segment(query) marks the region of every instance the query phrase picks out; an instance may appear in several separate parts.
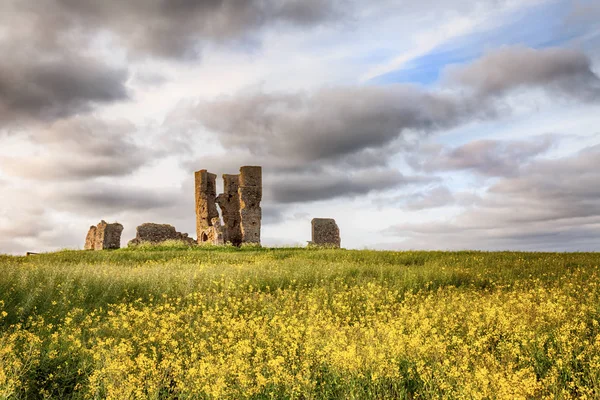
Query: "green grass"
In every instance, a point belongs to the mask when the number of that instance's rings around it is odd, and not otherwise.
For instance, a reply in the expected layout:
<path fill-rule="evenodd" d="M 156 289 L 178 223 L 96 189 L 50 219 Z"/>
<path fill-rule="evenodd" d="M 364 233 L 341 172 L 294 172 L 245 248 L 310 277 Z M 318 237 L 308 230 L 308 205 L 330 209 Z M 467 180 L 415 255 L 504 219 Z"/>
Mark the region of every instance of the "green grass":
<path fill-rule="evenodd" d="M 125 305 L 142 310 L 176 302 L 179 311 L 192 306 L 197 293 L 202 293 L 205 310 L 221 306 L 232 299 L 257 299 L 249 309 L 240 308 L 240 314 L 268 316 L 276 314 L 285 307 L 287 296 L 295 296 L 297 306 L 316 294 L 322 302 L 321 308 L 336 321 L 341 293 L 345 295 L 347 322 L 333 322 L 346 329 L 373 316 L 380 316 L 386 307 L 395 307 L 390 315 L 397 315 L 408 304 L 418 308 L 415 298 L 430 299 L 439 296 L 508 296 L 548 289 L 564 295 L 575 307 L 580 303 L 592 308 L 580 322 L 590 326 L 583 339 L 595 340 L 594 312 L 600 313 L 600 292 L 599 283 L 600 253 L 445 252 L 412 252 L 287 248 L 188 247 L 183 245 L 171 244 L 101 252 L 63 251 L 26 257 L 0 256 L 0 310 L 7 314 L 0 322 L 0 335 L 29 332 L 42 340 L 36 347 L 35 367 L 21 368 L 14 375 L 13 389 L 4 391 L 7 398 L 81 398 L 93 371 L 99 367 L 89 354 L 74 352 L 56 341 L 48 339 L 71 319 L 81 324 L 90 313 L 97 316 L 96 327 L 109 320 L 114 306 Z M 455 397 L 458 389 L 436 387 L 415 372 L 414 361 L 407 359 L 397 364 L 404 383 L 388 377 L 373 382 L 355 375 L 349 385 L 349 376 L 342 370 L 325 365 L 310 373 L 315 382 L 307 398 L 422 398 Z M 558 367 L 548 349 L 558 327 L 545 327 L 539 331 L 549 333 L 546 342 L 525 344 L 528 356 L 525 366 L 532 368 L 540 382 Z M 597 376 L 584 365 L 577 364 L 575 353 L 573 364 L 560 375 L 564 381 L 553 384 L 554 398 L 565 398 L 583 393 L 570 391 L 569 386 L 574 381 L 596 394 Z M 272 385 L 248 398 L 304 398 L 283 385 Z M 385 291 L 387 301 L 378 299 L 372 309 L 368 307 L 369 296 L 363 288 L 375 287 Z M 171 383 L 148 398 L 186 398 L 185 393 L 175 393 Z M 27 337 L 14 338 L 14 348 L 19 350 L 21 363 L 26 363 Z M 485 346 L 493 349 L 502 344 L 506 337 L 500 336 Z M 103 328 L 93 334 L 114 337 L 115 333 Z M 91 334 L 83 327 L 80 331 L 85 344 Z M 92 397 L 104 397 L 109 392 L 96 391 Z M 51 357 L 52 345 L 56 347 L 58 356 Z M 190 398 L 210 398 L 205 394 Z"/>
<path fill-rule="evenodd" d="M 581 267 L 592 273 L 600 264 L 600 253 L 590 253 L 454 252 L 404 252 L 353 250 L 309 250 L 301 248 L 260 248 L 155 246 L 132 250 L 126 249 L 99 252 L 65 251 L 22 257 L 0 256 L 0 298 L 12 312 L 2 325 L 26 322 L 28 317 L 35 314 L 47 315 L 53 301 L 60 302 L 69 298 L 71 305 L 91 310 L 110 304 L 129 302 L 140 299 L 144 302 L 165 294 L 169 297 L 182 297 L 198 291 L 212 290 L 215 279 L 244 283 L 264 292 L 301 287 L 325 286 L 334 291 L 341 285 L 358 285 L 373 281 L 396 287 L 400 292 L 433 291 L 443 286 L 466 287 L 476 290 L 491 288 L 508 288 L 518 282 L 525 282 L 535 286 L 559 280 L 572 269 Z"/>

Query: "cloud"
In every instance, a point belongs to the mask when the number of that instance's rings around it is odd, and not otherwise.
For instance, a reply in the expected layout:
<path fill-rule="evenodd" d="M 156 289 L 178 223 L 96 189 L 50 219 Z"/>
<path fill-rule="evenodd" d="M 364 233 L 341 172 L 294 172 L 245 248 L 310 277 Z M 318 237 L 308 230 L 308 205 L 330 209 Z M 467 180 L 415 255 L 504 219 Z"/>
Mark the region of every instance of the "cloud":
<path fill-rule="evenodd" d="M 245 149 L 255 156 L 285 160 L 286 165 L 313 162 L 333 163 L 350 156 L 362 155 L 380 150 L 411 133 L 424 134 L 455 127 L 478 118 L 491 118 L 507 108 L 498 108 L 493 100 L 498 96 L 517 86 L 547 89 L 572 95 L 585 102 L 600 93 L 600 79 L 589 68 L 589 59 L 581 52 L 555 49 L 538 51 L 533 49 L 509 48 L 490 54 L 466 66 L 454 67 L 448 71 L 448 79 L 452 82 L 462 83 L 474 89 L 476 93 L 459 94 L 438 90 L 431 91 L 412 85 L 365 86 L 324 88 L 312 93 L 270 93 L 250 92 L 197 104 L 187 112 L 216 135 L 226 149 Z M 520 63 L 527 65 L 522 68 L 514 68 Z M 488 77 L 485 72 L 488 67 L 490 71 Z"/>
<path fill-rule="evenodd" d="M 411 197 L 406 203 L 406 207 L 411 210 L 418 210 L 442 207 L 452 204 L 457 200 L 447 187 L 442 186 L 438 186 L 419 193 Z"/>
<path fill-rule="evenodd" d="M 117 214 L 136 211 L 145 212 L 151 210 L 167 209 L 181 204 L 178 199 L 181 195 L 179 190 L 159 189 L 150 189 L 126 185 L 127 184 L 113 183 L 88 182 L 80 184 L 70 184 L 61 186 L 59 190 L 47 190 L 44 197 L 48 199 L 54 209 L 60 210 L 77 211 L 79 215 L 88 215 Z M 193 207 L 189 208 L 193 215 Z M 192 199 L 192 195 L 188 196 Z"/>
<path fill-rule="evenodd" d="M 518 174 L 523 167 L 537 156 L 542 154 L 558 143 L 558 137 L 551 135 L 541 135 L 528 140 L 518 141 L 487 140 L 478 140 L 453 148 L 447 148 L 440 145 L 424 145 L 415 153 L 407 154 L 407 161 L 414 169 L 428 173 L 437 172 L 444 172 L 460 170 L 468 170 L 481 175 L 493 177 L 502 176 L 513 176 Z"/>
<path fill-rule="evenodd" d="M 489 54 L 471 64 L 449 69 L 447 82 L 468 84 L 474 90 L 463 92 L 450 90 L 446 87 L 431 90 L 412 85 L 326 87 L 312 92 L 288 92 L 268 93 L 252 90 L 186 106 L 188 111 L 179 111 L 179 115 L 187 115 L 215 135 L 230 160 L 252 164 L 259 163 L 273 171 L 273 179 L 266 173 L 265 180 L 275 184 L 280 181 L 282 190 L 273 192 L 273 199 L 279 202 L 308 201 L 362 194 L 398 185 L 399 171 L 389 167 L 390 161 L 407 150 L 415 151 L 415 144 L 432 133 L 460 126 L 478 119 L 492 119 L 510 112 L 510 108 L 499 100 L 509 95 L 509 90 L 518 87 L 547 89 L 554 93 L 574 95 L 576 100 L 590 101 L 600 79 L 589 70 L 589 59 L 583 53 L 569 50 L 537 50 L 512 48 Z M 542 137 L 539 141 L 506 145 L 492 141 L 479 141 L 443 154 L 440 149 L 431 152 L 432 162 L 409 156 L 409 161 L 422 171 L 431 172 L 446 169 L 470 169 L 486 175 L 510 175 L 518 172 L 517 163 L 522 163 L 547 150 L 552 143 L 551 139 Z M 488 87 L 483 73 L 484 67 L 498 60 L 496 83 Z M 375 168 L 390 174 L 379 185 L 379 178 L 360 180 L 356 176 L 364 176 Z M 585 83 L 588 95 L 575 95 L 573 82 Z M 530 67 L 516 69 L 511 65 L 521 60 Z M 322 175 L 321 181 L 307 178 L 311 173 Z M 506 81 L 499 79 L 506 75 Z M 569 67 L 572 58 L 573 68 Z"/>
<path fill-rule="evenodd" d="M 566 22 L 573 24 L 591 23 L 594 25 L 600 25 L 598 21 L 600 17 L 600 4 L 594 1 L 576 0 L 571 3 L 569 12 L 566 17 Z"/>
<path fill-rule="evenodd" d="M 600 80 L 591 68 L 591 60 L 582 52 L 574 49 L 562 48 L 533 49 L 524 47 L 507 47 L 491 51 L 475 62 L 466 65 L 449 67 L 445 70 L 443 80 L 448 83 L 461 86 L 484 98 L 499 96 L 516 89 L 533 87 L 552 91 L 584 101 L 595 101 L 600 99 Z"/>
<path fill-rule="evenodd" d="M 16 185 L 9 182 L 2 182 L 3 199 L 0 203 L 0 253 L 23 253 L 27 251 L 43 251 L 72 243 L 73 237 L 70 231 L 71 225 L 70 221 L 54 220 L 52 213 L 52 208 L 47 206 L 39 196 L 34 192 L 21 185 Z"/>
<path fill-rule="evenodd" d="M 318 24 L 338 17 L 345 12 L 346 7 L 336 0 L 249 0 L 245 1 L 227 0 L 107 0 L 103 1 L 87 0 L 9 0 L 4 6 L 4 12 L 15 17 L 34 19 L 39 32 L 50 40 L 75 34 L 83 41 L 91 42 L 99 34 L 109 34 L 115 42 L 125 47 L 129 52 L 139 55 L 152 55 L 170 58 L 194 58 L 198 56 L 203 45 L 209 42 L 223 43 L 247 40 L 267 26 L 276 25 L 287 25 L 305 27 Z"/>
<path fill-rule="evenodd" d="M 0 62 L 0 129 L 10 127 L 16 124 L 28 124 L 32 122 L 46 122 L 88 111 L 101 104 L 109 104 L 130 99 L 126 84 L 129 75 L 127 69 L 109 60 L 114 59 L 94 52 L 95 46 L 88 42 L 92 39 L 81 31 L 67 32 L 61 15 L 52 12 L 51 5 L 56 3 L 46 0 L 37 2 L 8 0 L 0 3 L 0 51 L 2 55 Z M 56 29 L 49 26 L 50 22 L 55 25 Z"/>
<path fill-rule="evenodd" d="M 477 204 L 481 199 L 476 193 L 468 191 L 452 191 L 446 186 L 438 184 L 435 186 L 423 189 L 416 185 L 417 190 L 409 191 L 403 190 L 402 194 L 398 195 L 384 196 L 386 195 L 379 196 L 372 201 L 379 209 L 392 209 L 414 211 L 426 210 L 440 208 L 450 206 L 457 206 L 468 207 Z M 439 178 L 431 177 L 431 182 L 442 181 Z"/>
<path fill-rule="evenodd" d="M 41 147 L 36 153 L 23 156 L 0 156 L 0 169 L 11 175 L 35 180 L 50 179 L 55 181 L 85 179 L 104 176 L 122 176 L 127 175 L 153 160 L 161 151 L 152 149 L 134 142 L 132 138 L 136 132 L 136 126 L 124 120 L 106 121 L 90 116 L 60 120 L 45 128 L 32 128 L 28 134 L 30 147 Z"/>
<path fill-rule="evenodd" d="M 293 177 L 283 176 L 270 182 L 270 198 L 277 203 L 286 203 L 307 202 L 332 199 L 339 197 L 350 197 L 367 194 L 371 192 L 391 190 L 403 186 L 414 184 L 420 184 L 431 181 L 431 178 L 423 177 L 405 176 L 395 169 L 376 169 L 372 170 L 360 170 L 354 173 L 345 175 L 335 174 L 329 175 L 325 173 Z"/>
<path fill-rule="evenodd" d="M 371 86 L 326 88 L 311 94 L 301 93 L 279 94 L 251 93 L 202 103 L 190 111 L 206 128 L 219 134 L 219 139 L 225 148 L 249 149 L 250 153 L 285 159 L 297 163 L 333 160 L 374 148 L 380 148 L 397 139 L 406 130 L 430 131 L 455 125 L 465 114 L 470 115 L 475 113 L 471 104 L 458 102 L 455 98 L 436 93 L 430 93 L 409 85 L 394 85 L 386 87 Z"/>
<path fill-rule="evenodd" d="M 0 4 L 0 87 L 0 129 L 33 122 L 48 122 L 93 110 L 98 105 L 128 100 L 129 93 L 126 85 L 129 75 L 121 49 L 127 53 L 141 57 L 154 56 L 176 59 L 197 57 L 206 43 L 252 42 L 255 35 L 268 26 L 280 25 L 306 27 L 335 19 L 346 13 L 346 7 L 336 0 L 321 1 L 315 0 L 251 0 L 247 1 L 225 0 L 131 0 L 127 1 L 115 0 L 99 1 L 89 0 L 7 0 Z M 136 76 L 137 82 L 160 79 L 155 73 Z"/>
<path fill-rule="evenodd" d="M 573 155 L 561 158 L 536 160 L 525 166 L 518 176 L 502 178 L 487 190 L 478 202 L 451 219 L 415 224 L 397 224 L 385 230 L 385 234 L 406 238 L 398 247 L 407 248 L 462 248 L 498 250 L 511 248 L 525 250 L 537 249 L 558 250 L 577 250 L 595 248 L 600 238 L 600 189 L 596 183 L 600 178 L 600 144 L 586 148 Z"/>
<path fill-rule="evenodd" d="M 215 135 L 226 152 L 203 157 L 203 163 L 216 173 L 235 171 L 241 165 L 263 165 L 265 187 L 271 188 L 265 195 L 265 201 L 277 204 L 326 200 L 342 197 L 362 195 L 423 181 L 423 177 L 407 177 L 396 169 L 388 166 L 389 160 L 401 149 L 405 131 L 431 131 L 452 125 L 465 114 L 464 105 L 445 95 L 431 94 L 409 84 L 389 87 L 356 87 L 326 88 L 313 93 L 266 94 L 253 92 L 200 103 L 188 109 L 188 114 Z"/>
<path fill-rule="evenodd" d="M 129 99 L 125 85 L 128 75 L 125 70 L 108 66 L 99 60 L 89 57 L 71 55 L 65 56 L 57 56 L 47 60 L 40 54 L 20 55 L 4 51 L 1 40 L 0 47 L 4 55 L 0 61 L 0 129 L 10 123 L 36 121 L 50 121 L 90 110 L 96 105 Z"/>

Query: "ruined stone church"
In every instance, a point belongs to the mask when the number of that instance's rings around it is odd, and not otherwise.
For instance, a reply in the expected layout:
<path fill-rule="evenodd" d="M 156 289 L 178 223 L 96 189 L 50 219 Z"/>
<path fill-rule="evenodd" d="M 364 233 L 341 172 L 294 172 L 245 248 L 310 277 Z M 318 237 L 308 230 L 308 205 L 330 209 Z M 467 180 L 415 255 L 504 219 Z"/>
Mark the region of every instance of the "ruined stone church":
<path fill-rule="evenodd" d="M 262 198 L 262 168 L 258 166 L 242 166 L 238 175 L 223 174 L 224 192 L 217 196 L 216 189 L 216 181 L 217 175 L 209 172 L 205 169 L 195 172 L 196 227 L 197 231 L 197 240 L 199 244 L 208 243 L 218 245 L 230 243 L 236 246 L 246 243 L 260 244 L 260 237 L 262 213 L 260 205 Z M 219 208 L 222 216 L 223 224 L 219 213 Z"/>

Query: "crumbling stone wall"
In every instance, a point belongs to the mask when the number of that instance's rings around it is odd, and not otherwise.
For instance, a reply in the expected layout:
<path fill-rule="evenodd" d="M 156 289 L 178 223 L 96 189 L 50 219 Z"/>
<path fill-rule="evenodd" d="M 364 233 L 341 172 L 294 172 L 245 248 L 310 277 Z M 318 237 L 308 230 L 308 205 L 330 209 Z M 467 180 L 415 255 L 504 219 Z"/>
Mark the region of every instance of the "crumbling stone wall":
<path fill-rule="evenodd" d="M 176 231 L 174 226 L 167 224 L 145 223 L 136 228 L 136 237 L 128 242 L 128 246 L 134 246 L 143 243 L 149 243 L 156 244 L 164 242 L 168 240 L 177 240 L 185 242 L 191 245 L 197 242 L 193 239 L 188 237 L 188 233 L 181 233 Z"/>
<path fill-rule="evenodd" d="M 224 234 L 224 230 L 219 217 L 216 217 L 211 220 L 212 225 L 203 232 L 204 237 L 206 238 L 202 241 L 205 243 L 209 243 L 215 245 L 225 245 Z"/>
<path fill-rule="evenodd" d="M 197 239 L 198 243 L 202 243 L 208 240 L 207 236 L 205 232 L 208 228 L 212 226 L 212 220 L 219 217 L 218 211 L 216 205 L 216 175 L 208 172 L 207 170 L 202 170 L 195 172 L 195 188 L 196 210 L 196 217 Z"/>
<path fill-rule="evenodd" d="M 109 224 L 103 220 L 95 227 L 95 231 L 91 227 L 86 238 L 86 250 L 89 246 L 91 250 L 91 235 L 94 231 L 93 249 L 95 250 L 112 249 L 119 249 L 120 247 L 121 234 L 123 230 L 123 226 L 118 223 Z M 90 244 L 88 244 L 88 239 L 90 240 Z"/>
<path fill-rule="evenodd" d="M 262 197 L 262 168 L 259 166 L 244 166 L 240 168 L 238 195 L 239 194 L 242 243 L 255 243 L 260 244 L 260 239 L 262 212 L 260 205 Z"/>
<path fill-rule="evenodd" d="M 260 236 L 262 213 L 260 206 L 262 195 L 262 168 L 258 166 L 242 166 L 239 175 L 224 174 L 224 192 L 216 198 L 216 175 L 210 173 L 205 170 L 195 172 L 196 192 L 196 220 L 198 239 L 198 243 L 206 243 L 221 244 L 229 242 L 237 246 L 243 243 L 260 243 Z M 217 208 L 217 203 L 221 210 L 223 218 L 222 225 Z"/>
<path fill-rule="evenodd" d="M 96 226 L 90 226 L 88 233 L 87 232 L 84 248 L 86 250 L 94 250 L 95 246 L 96 234 Z"/>
<path fill-rule="evenodd" d="M 315 218 L 311 220 L 312 232 L 312 238 L 311 245 L 334 247 L 338 248 L 341 246 L 340 231 L 334 219 L 326 218 Z"/>
<path fill-rule="evenodd" d="M 224 193 L 218 195 L 216 201 L 221 210 L 224 224 L 223 231 L 223 239 L 225 243 L 229 242 L 238 247 L 242 242 L 241 220 L 240 211 L 240 200 L 238 192 L 239 186 L 239 175 L 223 174 L 224 189 Z"/>

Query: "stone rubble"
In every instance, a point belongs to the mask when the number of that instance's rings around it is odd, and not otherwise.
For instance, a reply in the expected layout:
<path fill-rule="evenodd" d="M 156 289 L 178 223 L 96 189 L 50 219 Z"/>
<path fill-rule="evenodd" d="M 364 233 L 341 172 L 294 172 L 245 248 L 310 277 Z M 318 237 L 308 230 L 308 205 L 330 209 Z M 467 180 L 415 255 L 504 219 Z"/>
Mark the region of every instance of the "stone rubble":
<path fill-rule="evenodd" d="M 143 243 L 159 244 L 168 240 L 177 240 L 192 245 L 196 244 L 196 240 L 189 238 L 187 233 L 181 233 L 176 231 L 176 228 L 168 224 L 144 223 L 136 228 L 136 237 L 128 242 L 128 246 L 134 246 Z"/>

